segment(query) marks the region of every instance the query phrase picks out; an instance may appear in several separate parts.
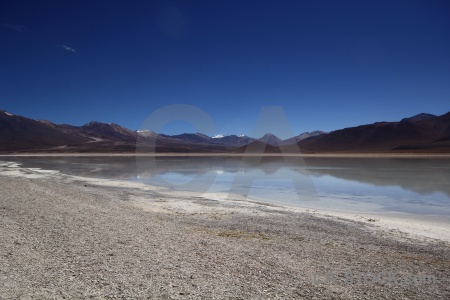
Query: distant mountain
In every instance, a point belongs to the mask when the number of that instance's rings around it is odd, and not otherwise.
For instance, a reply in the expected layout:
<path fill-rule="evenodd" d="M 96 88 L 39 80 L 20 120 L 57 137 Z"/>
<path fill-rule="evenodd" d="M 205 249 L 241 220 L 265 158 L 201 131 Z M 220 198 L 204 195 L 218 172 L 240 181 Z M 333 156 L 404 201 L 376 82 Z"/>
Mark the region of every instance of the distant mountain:
<path fill-rule="evenodd" d="M 266 133 L 264 136 L 256 140 L 266 144 L 267 144 L 271 146 L 277 146 L 281 144 L 282 140 L 273 134 L 269 133 Z"/>
<path fill-rule="evenodd" d="M 296 137 L 298 142 L 302 140 L 310 137 L 315 136 L 326 134 L 326 132 L 320 131 L 314 131 L 312 132 L 307 132 L 303 133 Z"/>
<path fill-rule="evenodd" d="M 232 135 L 226 136 L 220 135 L 212 138 L 211 143 L 215 144 L 219 144 L 229 146 L 237 147 L 245 145 L 254 140 L 254 139 L 244 135 Z"/>
<path fill-rule="evenodd" d="M 53 127 L 51 124 L 48 124 L 27 118 L 14 115 L 5 111 L 0 110 L 0 151 L 15 151 L 25 149 L 32 150 L 30 151 L 48 148 L 61 147 L 80 144 L 89 141 L 89 139 L 84 137 L 72 135 Z"/>
<path fill-rule="evenodd" d="M 260 152 L 269 153 L 280 153 L 281 151 L 280 147 L 285 147 L 288 145 L 295 145 L 296 137 L 291 138 L 284 140 L 282 140 L 275 135 L 270 133 L 267 133 L 262 137 L 258 139 L 254 139 L 249 141 L 246 145 L 235 147 L 234 152 L 239 153 L 262 153 Z"/>
<path fill-rule="evenodd" d="M 237 153 L 281 153 L 281 150 L 279 146 L 275 145 L 271 145 L 263 141 L 257 140 L 253 140 L 255 141 L 252 141 L 248 144 L 243 146 L 232 149 L 232 152 Z"/>
<path fill-rule="evenodd" d="M 115 124 L 109 124 L 93 121 L 80 127 L 64 124 L 55 124 L 46 120 L 38 120 L 43 124 L 45 124 L 53 128 L 61 131 L 68 134 L 81 137 L 88 138 L 92 142 L 106 141 L 127 142 L 131 142 L 135 143 L 138 133 L 125 128 L 119 125 Z"/>
<path fill-rule="evenodd" d="M 399 122 L 381 122 L 338 130 L 326 134 L 308 138 L 298 142 L 299 147 L 305 152 L 370 152 L 402 151 L 428 152 L 432 151 L 439 152 L 450 152 L 450 112 L 441 116 L 435 116 L 427 114 L 422 114 L 407 118 Z"/>
<path fill-rule="evenodd" d="M 323 131 L 314 131 L 312 132 L 305 132 L 297 136 L 282 141 L 281 145 L 288 145 L 296 143 L 310 137 L 322 135 L 327 133 Z"/>
<path fill-rule="evenodd" d="M 171 136 L 144 130 L 133 131 L 116 124 L 109 124 L 93 121 L 82 126 L 76 126 L 64 124 L 56 124 L 46 120 L 33 120 L 25 117 L 17 116 L 0 109 L 0 152 L 7 152 L 122 152 L 135 152 L 138 145 L 140 149 L 156 150 L 158 152 L 179 152 L 183 153 L 194 152 L 211 152 L 215 153 L 232 152 L 241 153 L 247 151 L 260 152 L 262 148 L 266 152 L 276 153 L 294 150 L 291 146 L 297 144 L 303 153 L 344 152 L 450 152 L 450 112 L 441 116 L 422 113 L 396 122 L 380 122 L 338 130 L 327 133 L 321 131 L 307 132 L 288 139 L 282 140 L 273 134 L 269 133 L 258 139 L 253 138 L 243 135 L 218 135 L 211 137 L 201 133 L 187 133 Z"/>
<path fill-rule="evenodd" d="M 210 145 L 215 145 L 230 146 L 236 147 L 248 144 L 249 142 L 254 140 L 254 139 L 244 135 L 236 136 L 238 135 L 231 135 L 227 136 L 219 135 L 212 137 L 199 133 L 191 134 L 193 133 L 186 133 L 182 134 L 169 136 L 171 135 L 160 134 L 159 137 L 169 138 L 174 139 L 180 140 L 189 143 L 198 143 Z"/>
<path fill-rule="evenodd" d="M 155 138 L 159 135 L 158 134 L 152 131 L 146 130 L 138 130 L 135 132 L 139 135 L 138 136 L 146 138 Z"/>
<path fill-rule="evenodd" d="M 159 136 L 167 138 L 177 139 L 188 143 L 198 143 L 209 144 L 212 139 L 212 138 L 209 137 L 201 133 L 183 133 L 183 134 L 168 136 L 170 135 L 160 134 Z"/>
<path fill-rule="evenodd" d="M 113 123 L 109 124 L 93 121 L 89 123 L 75 129 L 88 136 L 97 138 L 101 140 L 105 140 L 121 142 L 135 143 L 137 136 L 137 132 L 127 129 L 119 125 Z"/>
<path fill-rule="evenodd" d="M 425 120 L 431 119 L 437 117 L 436 115 L 424 113 L 421 113 L 414 116 L 408 118 L 404 118 L 400 121 L 403 122 L 407 122 L 405 121 L 413 122 Z"/>

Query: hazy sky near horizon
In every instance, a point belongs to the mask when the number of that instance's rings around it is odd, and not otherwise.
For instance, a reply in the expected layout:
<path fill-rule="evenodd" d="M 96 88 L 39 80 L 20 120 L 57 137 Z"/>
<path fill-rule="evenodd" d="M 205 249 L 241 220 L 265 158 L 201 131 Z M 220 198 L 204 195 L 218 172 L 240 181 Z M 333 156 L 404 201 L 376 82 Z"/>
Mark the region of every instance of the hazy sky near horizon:
<path fill-rule="evenodd" d="M 81 125 L 93 120 L 109 123 L 117 123 L 133 130 L 139 129 L 146 118 L 157 109 L 170 104 L 189 104 L 204 110 L 215 122 L 218 134 L 251 134 L 262 106 L 282 106 L 295 134 L 315 130 L 327 131 L 379 121 L 393 121 L 422 112 L 441 114 L 450 111 L 450 1 L 378 0 L 356 1 L 143 1 L 113 0 L 109 1 L 79 0 L 37 1 L 1 0 L 0 8 L 0 108 L 19 115 L 61 123 Z M 175 122 L 164 127 L 164 133 L 173 134 L 196 130 L 179 122 Z"/>

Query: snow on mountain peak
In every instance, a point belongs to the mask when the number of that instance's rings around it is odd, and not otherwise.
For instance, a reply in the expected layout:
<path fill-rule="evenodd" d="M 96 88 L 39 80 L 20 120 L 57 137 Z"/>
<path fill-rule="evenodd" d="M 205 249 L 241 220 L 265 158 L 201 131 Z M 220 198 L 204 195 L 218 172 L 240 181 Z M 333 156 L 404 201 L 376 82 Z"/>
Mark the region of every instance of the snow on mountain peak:
<path fill-rule="evenodd" d="M 240 135 L 237 136 L 239 137 L 245 137 L 245 135 L 244 134 L 240 134 Z"/>
<path fill-rule="evenodd" d="M 94 126 L 101 123 L 94 121 L 92 121 L 84 125 L 82 126 L 84 127 Z"/>
<path fill-rule="evenodd" d="M 221 134 L 219 134 L 214 136 L 211 138 L 218 139 L 218 138 L 222 138 L 225 136 Z"/>
<path fill-rule="evenodd" d="M 4 115 L 5 114 L 8 116 L 14 116 L 14 115 L 6 111 L 4 111 Z"/>

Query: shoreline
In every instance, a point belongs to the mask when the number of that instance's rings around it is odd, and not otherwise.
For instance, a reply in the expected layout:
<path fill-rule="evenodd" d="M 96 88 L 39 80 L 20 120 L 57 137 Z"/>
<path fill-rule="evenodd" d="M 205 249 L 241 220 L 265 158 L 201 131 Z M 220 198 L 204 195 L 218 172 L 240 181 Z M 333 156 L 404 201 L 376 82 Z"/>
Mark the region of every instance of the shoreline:
<path fill-rule="evenodd" d="M 413 158 L 450 159 L 450 153 L 359 153 L 326 153 L 304 154 L 259 153 L 154 153 L 150 154 L 144 153 L 28 153 L 0 154 L 0 158 L 15 157 L 103 157 L 101 156 L 108 157 L 260 157 L 284 157 L 319 158 Z"/>
<path fill-rule="evenodd" d="M 420 240 L 433 239 L 450 243 L 450 218 L 437 215 L 422 215 L 399 212 L 383 212 L 339 211 L 295 205 L 274 203 L 235 194 L 230 196 L 226 193 L 216 192 L 212 193 L 206 192 L 199 197 L 220 203 L 237 203 L 244 209 L 253 206 L 263 207 L 268 210 L 299 213 L 308 213 L 322 218 L 341 219 L 348 221 L 361 222 L 370 226 L 373 230 L 383 233 L 392 233 L 399 238 L 409 237 Z M 193 214 L 204 213 L 203 208 L 192 204 L 192 198 L 199 198 L 197 193 L 169 190 L 168 188 L 150 185 L 144 183 L 113 179 L 94 178 L 63 174 L 58 171 L 30 168 L 22 168 L 20 164 L 11 161 L 10 168 L 23 174 L 24 169 L 31 171 L 30 178 L 36 178 L 50 176 L 55 180 L 60 176 L 85 182 L 103 188 L 122 188 L 134 193 L 158 192 L 160 196 L 169 199 L 177 199 L 177 201 L 167 201 L 162 204 L 148 201 L 143 197 L 135 196 L 134 204 L 144 210 Z"/>
<path fill-rule="evenodd" d="M 448 298 L 450 294 L 449 242 L 428 238 L 418 239 L 411 235 L 389 230 L 378 230 L 377 222 L 323 215 L 289 207 L 236 198 L 226 199 L 223 194 L 206 194 L 201 197 L 141 183 L 71 176 L 54 171 L 34 168 L 22 168 L 17 164 L 2 163 L 0 167 L 0 218 L 2 247 L 0 247 L 0 296 L 7 298 L 43 299 L 84 298 L 100 299 L 111 298 L 202 299 L 207 298 L 251 298 L 271 299 L 276 298 L 337 299 L 386 298 L 390 299 L 411 298 L 427 299 Z M 342 274 L 359 272 L 374 274 L 393 274 L 396 280 L 375 282 L 368 275 L 361 284 L 344 278 Z M 337 275 L 334 283 L 318 282 L 314 278 L 328 272 Z M 431 275 L 436 282 L 412 282 L 407 278 L 422 278 Z"/>

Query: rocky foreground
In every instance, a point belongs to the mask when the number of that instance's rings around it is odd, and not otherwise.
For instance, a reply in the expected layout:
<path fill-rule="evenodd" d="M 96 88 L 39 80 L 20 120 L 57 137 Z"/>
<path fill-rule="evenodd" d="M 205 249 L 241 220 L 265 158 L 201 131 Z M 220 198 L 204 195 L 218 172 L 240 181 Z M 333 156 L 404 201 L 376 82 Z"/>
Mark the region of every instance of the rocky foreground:
<path fill-rule="evenodd" d="M 263 205 L 248 206 L 199 198 L 188 200 L 198 208 L 195 212 L 164 209 L 164 203 L 176 202 L 183 203 L 183 198 L 174 199 L 155 190 L 146 191 L 130 188 L 101 187 L 70 176 L 40 176 L 29 171 L 22 174 L 2 169 L 0 177 L 0 299 L 77 299 L 82 298 L 105 299 L 375 299 L 450 299 L 450 248 L 448 243 L 435 240 L 421 241 L 405 238 L 386 232 L 372 230 L 369 225 L 346 220 L 318 217 L 311 214 L 275 210 Z M 149 200 L 144 206 L 142 199 Z"/>

